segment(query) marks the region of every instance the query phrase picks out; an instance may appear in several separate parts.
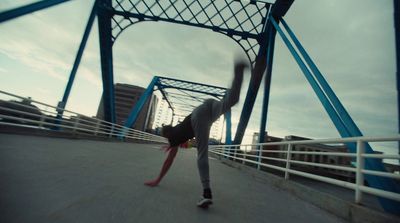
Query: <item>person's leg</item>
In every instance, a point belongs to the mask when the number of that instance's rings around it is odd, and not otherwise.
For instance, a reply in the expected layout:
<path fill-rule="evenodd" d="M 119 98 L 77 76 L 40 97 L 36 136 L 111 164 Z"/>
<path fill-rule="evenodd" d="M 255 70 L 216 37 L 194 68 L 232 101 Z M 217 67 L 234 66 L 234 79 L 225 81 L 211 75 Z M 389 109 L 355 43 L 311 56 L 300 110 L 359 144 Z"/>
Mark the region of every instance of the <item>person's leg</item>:
<path fill-rule="evenodd" d="M 200 178 L 203 188 L 204 189 L 210 188 L 209 168 L 208 157 L 208 143 L 210 128 L 204 125 L 205 126 L 200 126 L 195 134 L 196 139 L 197 143 L 197 162 Z"/>
<path fill-rule="evenodd" d="M 197 144 L 197 163 L 201 182 L 203 186 L 203 189 L 210 188 L 209 181 L 209 177 L 208 154 L 208 144 L 210 128 L 212 123 L 210 117 L 211 108 L 213 100 L 206 100 L 203 104 L 196 108 L 192 113 L 191 122 Z"/>
<path fill-rule="evenodd" d="M 212 203 L 212 197 L 210 185 L 209 169 L 208 156 L 208 144 L 210 129 L 212 122 L 210 114 L 211 112 L 212 100 L 207 100 L 192 112 L 192 126 L 195 136 L 197 143 L 197 162 L 200 179 L 203 189 L 203 199 L 199 201 L 197 205 L 200 207 L 206 207 Z"/>
<path fill-rule="evenodd" d="M 203 197 L 198 201 L 197 206 L 202 208 L 206 208 L 213 203 L 212 200 L 212 196 L 210 184 L 209 170 L 208 147 L 208 143 L 210 128 L 211 125 L 205 124 L 202 125 L 200 124 L 195 132 L 195 136 L 197 141 L 197 153 L 198 151 L 197 161 L 198 169 L 203 189 Z"/>
<path fill-rule="evenodd" d="M 239 101 L 240 93 L 243 80 L 243 69 L 239 69 L 235 68 L 234 76 L 230 89 L 228 89 L 224 97 L 221 101 L 212 100 L 212 108 L 211 112 L 212 120 L 213 122 L 218 119 L 221 115 L 225 113 L 233 106 Z"/>

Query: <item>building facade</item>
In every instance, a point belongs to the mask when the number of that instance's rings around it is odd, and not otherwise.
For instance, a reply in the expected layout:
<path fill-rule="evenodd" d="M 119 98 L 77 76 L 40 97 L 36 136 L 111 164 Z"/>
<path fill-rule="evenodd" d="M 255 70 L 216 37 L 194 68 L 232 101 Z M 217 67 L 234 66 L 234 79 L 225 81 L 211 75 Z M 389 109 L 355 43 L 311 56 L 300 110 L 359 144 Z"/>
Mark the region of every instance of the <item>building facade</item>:
<path fill-rule="evenodd" d="M 342 166 L 351 167 L 351 158 L 349 157 L 327 155 L 307 154 L 301 154 L 291 153 L 291 160 L 313 163 L 328 164 L 338 166 Z M 328 176 L 343 180 L 354 181 L 354 173 L 335 169 L 312 166 L 301 164 L 292 163 L 291 168 L 311 173 Z M 300 145 L 293 145 L 291 149 L 292 152 L 339 152 L 348 153 L 348 148 L 344 145 L 309 144 L 304 144 Z M 274 160 L 273 159 L 277 159 L 286 160 L 286 153 L 281 153 L 277 151 L 287 151 L 287 145 L 273 145 L 269 146 L 263 146 L 262 150 L 267 150 L 261 153 L 263 157 L 271 158 L 273 160 L 264 159 L 263 162 L 271 165 L 284 166 L 285 162 Z M 307 138 L 292 135 L 281 138 L 270 136 L 265 132 L 265 142 L 295 141 L 306 140 L 311 140 Z M 253 133 L 253 144 L 258 143 L 259 133 Z M 253 146 L 251 153 L 258 154 L 259 146 Z"/>
<path fill-rule="evenodd" d="M 135 105 L 139 100 L 142 95 L 146 89 L 141 87 L 127 84 L 122 84 L 118 83 L 114 85 L 115 98 L 115 102 L 116 124 L 124 125 L 132 110 Z M 158 99 L 155 95 L 151 95 L 151 97 L 147 100 L 140 113 L 137 119 L 132 128 L 143 131 L 151 131 L 154 122 L 155 116 L 155 111 L 158 103 Z M 104 119 L 103 98 L 102 98 L 99 105 L 98 111 L 96 116 L 100 119 Z"/>

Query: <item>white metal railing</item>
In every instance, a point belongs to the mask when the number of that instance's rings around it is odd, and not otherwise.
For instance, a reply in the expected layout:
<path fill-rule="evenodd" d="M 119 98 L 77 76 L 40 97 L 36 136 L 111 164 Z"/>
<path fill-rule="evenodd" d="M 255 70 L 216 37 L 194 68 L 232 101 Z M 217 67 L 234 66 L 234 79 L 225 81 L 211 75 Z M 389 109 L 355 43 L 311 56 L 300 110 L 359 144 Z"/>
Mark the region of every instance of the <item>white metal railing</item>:
<path fill-rule="evenodd" d="M 129 128 L 92 117 L 90 117 L 74 112 L 33 100 L 29 98 L 22 97 L 0 90 L 0 94 L 3 98 L 8 98 L 0 102 L 0 126 L 14 126 L 41 129 L 45 129 L 50 131 L 69 132 L 80 135 L 91 135 L 101 137 L 116 137 L 122 139 L 131 139 L 161 143 L 167 143 L 167 140 L 163 137 L 149 133 Z M 61 118 L 57 118 L 57 111 L 63 110 L 63 115 Z M 15 100 L 22 100 L 20 102 Z"/>
<path fill-rule="evenodd" d="M 393 142 L 400 141 L 400 134 L 392 137 L 360 137 L 314 140 L 287 141 L 241 145 L 211 145 L 209 151 L 221 157 L 229 158 L 236 162 L 241 161 L 242 164 L 251 164 L 255 165 L 257 169 L 264 167 L 270 168 L 284 173 L 284 178 L 288 180 L 291 174 L 300 176 L 351 189 L 355 191 L 355 203 L 361 203 L 363 193 L 367 193 L 384 198 L 400 201 L 400 194 L 389 191 L 374 188 L 364 185 L 364 174 L 390 178 L 396 180 L 400 185 L 400 174 L 369 170 L 365 169 L 365 158 L 386 159 L 391 159 L 400 160 L 400 155 L 370 154 L 364 153 L 365 144 L 369 142 Z M 292 149 L 299 145 L 334 144 L 339 144 L 349 143 L 357 143 L 357 153 L 339 152 L 296 151 Z M 318 156 L 328 156 L 347 157 L 350 159 L 355 159 L 356 163 L 355 168 L 351 165 L 336 165 L 328 163 L 319 163 L 302 160 L 291 157 L 296 154 Z M 299 167 L 306 167 L 316 167 L 335 170 L 342 171 L 355 175 L 355 183 L 320 175 Z M 272 146 L 280 146 L 278 150 L 264 149 Z M 282 154 L 281 157 L 271 157 L 271 154 Z M 247 147 L 259 149 L 248 151 Z M 270 162 L 275 160 L 275 163 Z"/>

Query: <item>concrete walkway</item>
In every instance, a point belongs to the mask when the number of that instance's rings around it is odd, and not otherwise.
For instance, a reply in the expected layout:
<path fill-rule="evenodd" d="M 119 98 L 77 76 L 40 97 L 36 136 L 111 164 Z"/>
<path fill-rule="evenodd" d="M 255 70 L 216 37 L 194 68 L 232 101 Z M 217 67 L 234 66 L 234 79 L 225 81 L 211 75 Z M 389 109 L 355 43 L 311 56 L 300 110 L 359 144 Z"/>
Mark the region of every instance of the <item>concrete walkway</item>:
<path fill-rule="evenodd" d="M 243 172 L 225 165 L 218 160 L 210 159 L 210 167 L 214 198 L 214 205 L 207 210 L 198 209 L 195 205 L 202 192 L 197 171 L 195 150 L 181 149 L 174 164 L 161 185 L 155 188 L 145 187 L 143 182 L 157 175 L 165 156 L 156 145 L 83 140 L 0 134 L 0 222 L 97 222 L 205 222 L 210 223 L 219 222 L 343 222 L 342 220 L 320 209 L 270 185 L 260 182 Z"/>

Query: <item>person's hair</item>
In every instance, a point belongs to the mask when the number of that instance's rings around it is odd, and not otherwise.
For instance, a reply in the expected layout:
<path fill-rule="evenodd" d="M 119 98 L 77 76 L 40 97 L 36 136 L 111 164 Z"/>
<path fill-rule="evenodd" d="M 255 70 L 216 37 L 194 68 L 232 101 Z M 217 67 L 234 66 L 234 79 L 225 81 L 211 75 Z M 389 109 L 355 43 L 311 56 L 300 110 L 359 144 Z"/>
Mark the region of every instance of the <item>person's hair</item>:
<path fill-rule="evenodd" d="M 170 125 L 166 125 L 162 127 L 161 131 L 161 135 L 164 137 L 169 138 L 171 134 L 172 128 L 174 128 Z"/>

